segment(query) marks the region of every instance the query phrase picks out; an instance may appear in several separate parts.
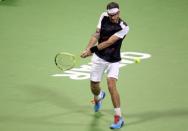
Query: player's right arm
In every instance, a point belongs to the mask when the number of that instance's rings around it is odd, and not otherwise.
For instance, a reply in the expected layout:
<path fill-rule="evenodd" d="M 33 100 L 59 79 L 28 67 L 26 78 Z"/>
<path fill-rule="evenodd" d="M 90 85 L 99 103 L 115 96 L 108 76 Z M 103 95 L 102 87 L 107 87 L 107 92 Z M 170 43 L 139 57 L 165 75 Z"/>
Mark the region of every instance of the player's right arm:
<path fill-rule="evenodd" d="M 90 39 L 88 44 L 85 50 L 81 53 L 81 57 L 84 58 L 93 54 L 90 52 L 90 48 L 92 47 L 97 43 L 100 36 L 101 22 L 105 15 L 106 17 L 107 13 L 105 12 L 103 12 L 100 17 L 98 22 L 96 31 L 92 36 Z"/>
<path fill-rule="evenodd" d="M 92 55 L 91 51 L 90 53 L 90 48 L 92 47 L 97 43 L 100 36 L 100 30 L 101 29 L 97 28 L 96 31 L 91 37 L 87 45 L 86 49 L 82 52 L 80 56 L 83 58 L 87 57 L 88 56 Z"/>
<path fill-rule="evenodd" d="M 95 33 L 94 33 L 90 39 L 88 44 L 86 48 L 86 49 L 90 49 L 92 47 L 97 43 L 100 36 L 100 30 L 101 29 L 97 28 Z"/>

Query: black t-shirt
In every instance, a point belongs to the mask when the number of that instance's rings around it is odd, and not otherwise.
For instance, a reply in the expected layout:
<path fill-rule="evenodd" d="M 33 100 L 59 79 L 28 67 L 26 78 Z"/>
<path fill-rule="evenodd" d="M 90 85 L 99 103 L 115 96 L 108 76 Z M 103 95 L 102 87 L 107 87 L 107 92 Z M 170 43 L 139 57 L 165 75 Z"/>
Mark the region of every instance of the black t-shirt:
<path fill-rule="evenodd" d="M 123 21 L 120 18 L 118 23 L 112 23 L 109 18 L 107 13 L 105 11 L 101 16 L 99 20 L 99 22 L 97 26 L 100 30 L 100 37 L 98 41 L 98 44 L 102 43 L 102 42 L 107 40 L 113 35 L 115 35 L 122 39 L 120 39 L 110 46 L 104 49 L 97 52 L 95 52 L 97 56 L 105 60 L 105 61 L 112 62 L 117 62 L 121 60 L 120 51 L 121 46 L 122 42 L 125 37 L 126 34 L 128 33 L 129 29 L 128 25 Z"/>

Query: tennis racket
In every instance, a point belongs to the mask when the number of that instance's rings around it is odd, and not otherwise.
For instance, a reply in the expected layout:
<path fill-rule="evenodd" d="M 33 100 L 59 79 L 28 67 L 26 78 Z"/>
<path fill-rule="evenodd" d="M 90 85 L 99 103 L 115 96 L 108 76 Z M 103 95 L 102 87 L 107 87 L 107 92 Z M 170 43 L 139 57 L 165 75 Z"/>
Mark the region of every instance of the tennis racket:
<path fill-rule="evenodd" d="M 61 53 L 57 53 L 55 57 L 55 63 L 58 68 L 63 71 L 72 69 L 75 65 L 76 63 L 76 59 L 75 55 L 74 55 L 70 53 L 64 52 L 59 52 Z"/>

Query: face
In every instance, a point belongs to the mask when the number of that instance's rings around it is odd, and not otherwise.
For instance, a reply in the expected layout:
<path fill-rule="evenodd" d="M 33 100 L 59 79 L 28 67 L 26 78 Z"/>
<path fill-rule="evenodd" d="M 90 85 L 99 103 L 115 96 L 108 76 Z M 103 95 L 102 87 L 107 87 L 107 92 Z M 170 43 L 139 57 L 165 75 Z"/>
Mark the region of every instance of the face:
<path fill-rule="evenodd" d="M 110 20 L 112 23 L 118 23 L 119 17 L 119 10 L 118 12 L 114 14 L 110 14 L 108 13 Z"/>

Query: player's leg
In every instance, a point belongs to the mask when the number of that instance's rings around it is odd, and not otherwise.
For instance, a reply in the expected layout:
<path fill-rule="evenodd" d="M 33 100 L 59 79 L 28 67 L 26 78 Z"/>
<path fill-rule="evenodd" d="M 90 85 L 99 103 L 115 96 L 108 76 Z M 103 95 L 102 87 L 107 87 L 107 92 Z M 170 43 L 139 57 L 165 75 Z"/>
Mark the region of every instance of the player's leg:
<path fill-rule="evenodd" d="M 105 97 L 105 92 L 101 90 L 100 85 L 99 87 L 99 82 L 95 82 L 91 81 L 91 90 L 94 96 L 94 105 L 95 103 L 94 107 L 94 111 L 97 112 L 98 112 L 101 107 L 102 101 Z"/>
<path fill-rule="evenodd" d="M 101 107 L 102 101 L 105 97 L 105 92 L 101 90 L 100 85 L 99 87 L 99 82 L 90 81 L 92 82 L 90 82 L 91 92 L 92 92 L 94 96 L 94 100 L 93 101 L 95 105 L 94 106 L 94 111 L 97 112 L 99 111 Z"/>
<path fill-rule="evenodd" d="M 91 93 L 92 92 L 94 96 L 94 110 L 95 112 L 99 111 L 99 110 L 101 107 L 102 100 L 104 99 L 105 95 L 104 91 L 101 90 L 100 86 L 100 82 L 102 78 L 104 71 L 106 67 L 105 63 L 100 58 L 94 54 L 92 60 L 91 74 L 90 78 L 91 82 L 90 80 Z"/>
<path fill-rule="evenodd" d="M 107 82 L 108 87 L 111 97 L 112 102 L 114 109 L 115 113 L 114 118 L 114 123 L 109 127 L 113 129 L 120 128 L 123 126 L 124 122 L 124 120 L 122 116 L 120 105 L 120 98 L 119 93 L 117 89 L 116 84 L 118 78 L 119 70 L 119 63 L 114 63 L 110 64 L 107 71 L 108 75 Z"/>
<path fill-rule="evenodd" d="M 97 99 L 97 96 L 100 94 L 101 90 L 100 85 L 99 87 L 100 82 L 98 82 L 90 81 L 91 92 L 93 93 L 95 99 Z"/>
<path fill-rule="evenodd" d="M 112 103 L 114 108 L 120 108 L 120 98 L 116 85 L 116 80 L 117 82 L 116 78 L 110 77 L 107 78 L 107 83 L 108 87 L 111 97 Z M 118 114 L 116 115 L 120 115 L 122 114 Z"/>

